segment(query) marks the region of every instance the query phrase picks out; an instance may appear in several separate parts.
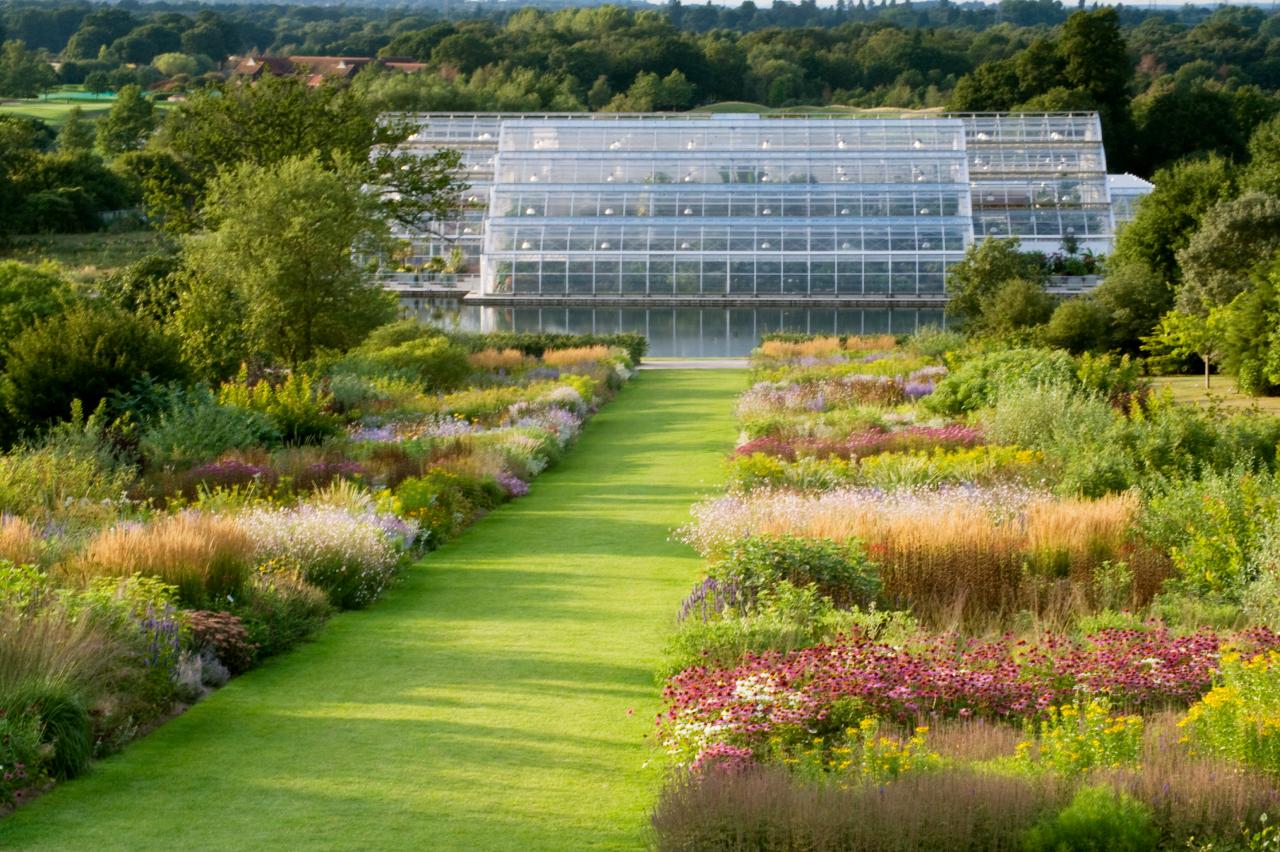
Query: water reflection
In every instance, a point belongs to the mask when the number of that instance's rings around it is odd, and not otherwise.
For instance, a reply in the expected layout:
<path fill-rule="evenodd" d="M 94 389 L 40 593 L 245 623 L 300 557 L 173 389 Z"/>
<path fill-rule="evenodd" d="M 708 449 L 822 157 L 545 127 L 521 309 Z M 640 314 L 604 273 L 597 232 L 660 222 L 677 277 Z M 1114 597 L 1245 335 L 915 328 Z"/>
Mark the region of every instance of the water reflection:
<path fill-rule="evenodd" d="M 764 307 L 760 308 L 634 307 L 526 307 L 470 305 L 418 298 L 404 298 L 401 303 L 405 314 L 444 328 L 463 331 L 534 331 L 580 333 L 636 332 L 645 335 L 650 343 L 649 354 L 656 357 L 745 357 L 764 334 L 778 331 L 833 334 L 911 333 L 922 326 L 944 324 L 942 308 L 803 308 Z"/>

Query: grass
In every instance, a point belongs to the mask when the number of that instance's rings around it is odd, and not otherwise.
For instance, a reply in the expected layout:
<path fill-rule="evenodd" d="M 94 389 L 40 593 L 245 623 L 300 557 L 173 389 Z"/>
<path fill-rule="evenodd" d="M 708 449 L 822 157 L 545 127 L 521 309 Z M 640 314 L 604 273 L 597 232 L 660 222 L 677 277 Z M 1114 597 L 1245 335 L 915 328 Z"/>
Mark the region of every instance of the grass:
<path fill-rule="evenodd" d="M 1159 391 L 1168 388 L 1177 402 L 1207 406 L 1213 405 L 1234 410 L 1249 410 L 1256 409 L 1267 414 L 1280 414 L 1280 397 L 1252 397 L 1239 392 L 1230 378 L 1223 376 L 1212 376 L 1210 389 L 1205 391 L 1203 375 L 1188 376 L 1160 376 L 1152 380 L 1155 389 Z"/>
<path fill-rule="evenodd" d="M 165 234 L 151 230 L 130 230 L 75 234 L 15 236 L 6 244 L 0 244 L 0 259 L 12 259 L 30 263 L 52 260 L 61 264 L 76 278 L 87 281 L 117 271 L 149 254 L 163 251 L 170 240 Z"/>
<path fill-rule="evenodd" d="M 246 675 L 114 758 L 0 822 L 0 848 L 13 849 L 255 848 L 635 849 L 647 843 L 647 814 L 661 784 L 663 759 L 652 742 L 652 722 L 660 701 L 654 674 L 678 604 L 701 572 L 695 553 L 668 537 L 694 500 L 716 487 L 734 435 L 732 401 L 745 384 L 744 371 L 645 372 L 593 421 L 563 464 L 536 480 L 530 495 L 492 514 L 422 562 L 392 594 L 369 610 L 338 616 L 316 642 Z"/>
<path fill-rule="evenodd" d="M 56 128 L 62 125 L 73 108 L 80 107 L 83 118 L 93 120 L 103 116 L 109 111 L 115 99 L 113 94 L 95 95 L 86 91 L 80 86 L 61 86 L 38 98 L 26 99 L 0 99 L 0 115 L 12 115 L 38 119 Z M 169 101 L 156 101 L 157 109 L 171 108 Z"/>

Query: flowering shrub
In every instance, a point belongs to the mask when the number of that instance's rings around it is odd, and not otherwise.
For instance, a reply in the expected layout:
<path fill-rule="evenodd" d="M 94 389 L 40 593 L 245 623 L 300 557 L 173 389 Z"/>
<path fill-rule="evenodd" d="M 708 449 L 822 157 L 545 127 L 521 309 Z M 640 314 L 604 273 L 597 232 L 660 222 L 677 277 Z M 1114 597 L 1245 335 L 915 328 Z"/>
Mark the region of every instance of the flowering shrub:
<path fill-rule="evenodd" d="M 229 457 L 194 467 L 181 476 L 180 492 L 193 497 L 200 488 L 211 490 L 218 489 L 232 489 L 259 483 L 268 486 L 274 485 L 277 478 L 275 472 L 270 466 L 254 464 L 235 457 Z"/>
<path fill-rule="evenodd" d="M 1225 655 L 1217 684 L 1200 701 L 1193 705 L 1179 724 L 1185 730 L 1184 738 L 1196 751 L 1255 766 L 1265 771 L 1280 774 L 1280 653 L 1270 649 L 1267 653 L 1250 658 L 1235 654 Z"/>
<path fill-rule="evenodd" d="M 1041 718 L 1027 722 L 1027 739 L 1018 744 L 1016 754 L 1019 762 L 1029 768 L 1044 768 L 1066 776 L 1074 776 L 1096 768 L 1116 769 L 1137 763 L 1142 745 L 1143 719 L 1136 715 L 1111 715 L 1109 701 L 1105 698 L 1094 698 L 1087 701 L 1078 698 L 1075 703 L 1049 707 Z"/>
<path fill-rule="evenodd" d="M 7 714 L 0 711 L 0 806 L 13 805 L 22 799 L 26 791 L 39 785 L 45 778 L 43 765 L 48 747 L 41 740 L 41 728 L 39 718 L 33 715 L 19 714 Z"/>
<path fill-rule="evenodd" d="M 397 571 L 401 556 L 416 538 L 418 524 L 370 512 L 358 512 L 336 507 L 303 504 L 292 508 L 257 509 L 240 514 L 236 520 L 252 539 L 258 560 L 296 570 L 310 583 L 324 591 L 335 606 L 342 609 L 362 607 L 374 600 L 390 585 Z"/>
<path fill-rule="evenodd" d="M 856 433 L 840 441 L 814 439 L 791 441 L 783 441 L 776 438 L 766 437 L 747 442 L 736 449 L 737 455 L 748 455 L 761 452 L 791 460 L 799 456 L 854 458 L 863 458 L 886 452 L 899 452 L 938 448 L 972 447 L 982 442 L 982 433 L 978 429 L 957 424 L 943 427 L 909 426 L 898 430 L 874 429 Z"/>
<path fill-rule="evenodd" d="M 787 766 L 803 776 L 834 779 L 843 784 L 868 783 L 883 784 L 896 779 L 904 773 L 937 769 L 943 765 L 942 757 L 928 748 L 925 738 L 929 727 L 917 726 L 909 737 L 905 738 L 883 734 L 881 720 L 870 716 L 862 719 L 856 726 L 847 728 L 837 738 L 814 737 L 797 749 L 776 738 L 769 742 L 770 760 Z"/>
<path fill-rule="evenodd" d="M 803 383 L 775 382 L 759 382 L 740 397 L 737 407 L 738 418 L 745 420 L 792 412 L 818 412 L 861 404 L 892 406 L 905 402 L 907 398 L 902 380 L 879 376 L 852 375 Z"/>
<path fill-rule="evenodd" d="M 1051 707 L 1073 701 L 1077 692 L 1108 698 L 1113 705 L 1137 710 L 1192 702 L 1209 689 L 1227 638 L 1208 630 L 1176 637 L 1161 627 L 1148 630 L 1106 630 L 1078 641 L 1049 633 L 1034 642 L 1006 637 L 991 641 L 965 640 L 950 636 L 923 637 L 907 648 L 896 648 L 857 636 L 787 654 L 750 656 L 733 669 L 690 668 L 670 680 L 664 692 L 668 709 L 658 717 L 659 737 L 672 754 L 690 759 L 713 741 L 756 746 L 777 732 L 819 725 L 840 701 L 856 698 L 872 715 L 906 724 L 921 716 L 1021 719 L 1043 714 Z M 1280 649 L 1280 636 L 1264 629 L 1235 635 L 1233 643 L 1257 650 Z"/>
<path fill-rule="evenodd" d="M 197 611 L 189 611 L 186 616 L 191 639 L 191 645 L 196 651 L 211 650 L 218 660 L 232 673 L 243 672 L 251 666 L 257 649 L 250 641 L 240 618 L 228 612 Z"/>

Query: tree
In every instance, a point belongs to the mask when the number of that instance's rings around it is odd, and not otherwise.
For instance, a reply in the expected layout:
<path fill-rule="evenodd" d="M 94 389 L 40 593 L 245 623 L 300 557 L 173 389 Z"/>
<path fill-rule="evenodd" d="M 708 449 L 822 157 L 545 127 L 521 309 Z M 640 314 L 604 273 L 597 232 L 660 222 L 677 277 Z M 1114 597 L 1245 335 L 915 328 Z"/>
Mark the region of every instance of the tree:
<path fill-rule="evenodd" d="M 89 151 L 94 146 L 94 130 L 88 121 L 84 119 L 80 106 L 74 106 L 68 113 L 64 122 L 58 133 L 57 144 L 60 151 L 72 153 Z"/>
<path fill-rule="evenodd" d="M 70 416 L 76 400 L 89 412 L 114 392 L 126 392 L 144 379 L 162 383 L 189 379 L 188 371 L 182 363 L 176 342 L 152 323 L 106 306 L 85 304 L 36 323 L 13 339 L 5 366 L 2 390 L 6 409 L 20 424 L 31 427 L 48 424 Z"/>
<path fill-rule="evenodd" d="M 100 150 L 112 156 L 140 148 L 154 129 L 157 123 L 153 104 L 135 84 L 122 87 L 107 115 L 99 119 L 97 127 L 97 142 Z"/>
<path fill-rule="evenodd" d="M 950 298 L 946 309 L 949 314 L 963 318 L 967 324 L 975 330 L 982 330 L 984 310 L 988 301 L 1008 282 L 1018 280 L 1043 283 L 1044 275 L 1038 256 L 1021 252 L 1018 238 L 998 239 L 989 238 L 968 248 L 962 260 L 951 268 L 947 276 L 946 289 Z"/>
<path fill-rule="evenodd" d="M 231 337 L 241 336 L 251 350 L 296 367 L 322 348 L 345 349 L 359 342 L 371 329 L 395 316 L 395 298 L 369 281 L 357 264 L 353 252 L 377 252 L 385 246 L 387 225 L 377 198 L 362 187 L 363 168 L 340 161 L 327 170 L 315 154 L 266 167 L 245 163 L 214 180 L 204 215 L 210 229 L 185 240 L 185 265 L 194 283 L 180 301 L 178 324 L 194 336 L 187 340 L 188 353 L 193 341 L 202 346 L 220 330 L 209 330 L 202 303 L 208 298 L 220 304 L 237 303 L 228 332 Z"/>
<path fill-rule="evenodd" d="M 602 74 L 598 76 L 587 93 L 587 104 L 593 110 L 600 110 L 613 98 L 613 91 L 606 76 Z"/>
<path fill-rule="evenodd" d="M 54 85 L 57 78 L 46 57 L 40 52 L 27 50 L 25 43 L 21 41 L 5 41 L 0 47 L 0 96 L 6 97 L 25 98 L 35 97 Z"/>
<path fill-rule="evenodd" d="M 36 321 L 50 317 L 66 309 L 73 297 L 71 285 L 61 274 L 57 266 L 49 262 L 33 265 L 11 260 L 0 261 L 0 346 L 5 346 Z M 0 363 L 3 363 L 3 348 L 0 349 Z"/>
<path fill-rule="evenodd" d="M 1220 306 L 1203 315 L 1174 310 L 1164 315 L 1153 333 L 1143 340 L 1144 348 L 1154 355 L 1180 359 L 1195 356 L 1203 362 L 1205 389 L 1209 390 L 1211 365 L 1217 362 L 1224 349 L 1227 315 Z"/>
<path fill-rule="evenodd" d="M 1182 279 L 1176 252 L 1186 246 L 1205 213 L 1216 204 L 1234 196 L 1235 174 L 1230 162 L 1213 154 L 1206 159 L 1184 160 L 1157 172 L 1153 178 L 1155 190 L 1142 201 L 1133 220 L 1125 225 L 1118 236 L 1114 257 L 1127 262 L 1137 263 L 1152 271 L 1163 281 L 1175 284 Z"/>
<path fill-rule="evenodd" d="M 1142 338 L 1150 335 L 1162 316 L 1173 307 L 1174 293 L 1170 285 L 1143 263 L 1112 258 L 1102 284 L 1091 294 L 1093 301 L 1105 309 L 1111 338 L 1107 343 L 1107 348 L 1116 348 L 1136 354 L 1140 348 Z"/>
<path fill-rule="evenodd" d="M 337 162 L 365 167 L 362 182 L 376 187 L 386 215 L 407 227 L 420 228 L 446 217 L 457 204 L 457 195 L 464 185 L 457 179 L 458 152 L 446 150 L 426 157 L 398 152 L 397 146 L 417 129 L 409 125 L 380 121 L 377 104 L 350 89 L 327 84 L 310 88 L 303 80 L 267 77 L 252 85 L 229 84 L 197 93 L 167 116 L 148 151 L 165 155 L 165 163 L 152 162 L 149 173 L 158 178 L 146 186 L 148 208 L 171 212 L 164 225 L 181 233 L 197 227 L 206 189 L 220 171 L 230 171 L 243 162 L 266 167 L 315 152 L 321 165 L 332 169 Z"/>
<path fill-rule="evenodd" d="M 982 301 L 981 321 L 978 328 L 983 332 L 995 336 L 1007 336 L 1046 323 L 1054 310 L 1055 300 L 1046 292 L 1043 280 L 1031 280 L 1019 277 L 1007 280 Z"/>
<path fill-rule="evenodd" d="M 1268 193 L 1280 197 L 1280 114 L 1257 127 L 1249 141 L 1249 164 L 1243 177 L 1242 183 L 1245 188 Z"/>
<path fill-rule="evenodd" d="M 1280 247 L 1280 198 L 1259 192 L 1248 192 L 1234 200 L 1220 203 L 1206 213 L 1199 228 L 1177 256 L 1183 270 L 1184 282 L 1178 293 L 1178 306 L 1184 310 L 1202 312 L 1208 307 L 1227 304 L 1248 287 L 1251 274 L 1258 264 L 1271 258 Z"/>
<path fill-rule="evenodd" d="M 1042 333 L 1043 342 L 1054 348 L 1065 349 L 1073 353 L 1101 350 L 1107 348 L 1111 322 L 1111 317 L 1107 306 L 1091 295 L 1064 300 L 1057 306 Z"/>

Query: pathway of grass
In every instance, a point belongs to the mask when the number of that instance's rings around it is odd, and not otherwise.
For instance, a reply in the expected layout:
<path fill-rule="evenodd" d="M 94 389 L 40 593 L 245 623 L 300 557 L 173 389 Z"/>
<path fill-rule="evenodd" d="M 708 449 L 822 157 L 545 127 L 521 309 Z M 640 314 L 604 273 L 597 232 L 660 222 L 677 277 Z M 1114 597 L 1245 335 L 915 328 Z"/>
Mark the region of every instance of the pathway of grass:
<path fill-rule="evenodd" d="M 204 703 L 77 779 L 0 822 L 0 848 L 80 849 L 521 849 L 639 848 L 645 844 L 646 815 L 660 780 L 661 760 L 650 735 L 659 692 L 652 674 L 674 611 L 700 569 L 694 554 L 668 537 L 695 499 L 714 486 L 732 439 L 731 404 L 746 378 L 737 371 L 661 371 L 640 375 L 592 423 L 564 463 L 537 480 L 530 495 L 496 512 L 421 563 L 396 591 L 368 611 L 337 617 L 318 641 L 235 681 Z"/>

